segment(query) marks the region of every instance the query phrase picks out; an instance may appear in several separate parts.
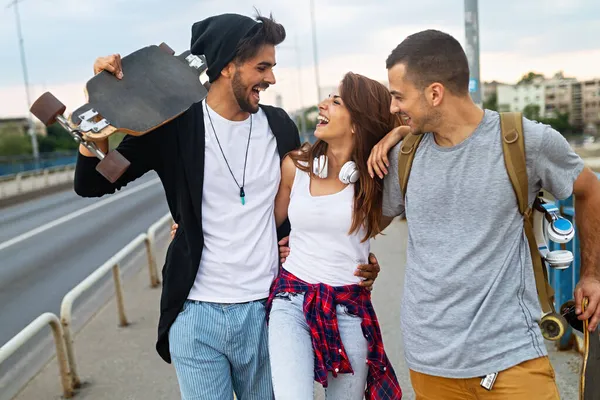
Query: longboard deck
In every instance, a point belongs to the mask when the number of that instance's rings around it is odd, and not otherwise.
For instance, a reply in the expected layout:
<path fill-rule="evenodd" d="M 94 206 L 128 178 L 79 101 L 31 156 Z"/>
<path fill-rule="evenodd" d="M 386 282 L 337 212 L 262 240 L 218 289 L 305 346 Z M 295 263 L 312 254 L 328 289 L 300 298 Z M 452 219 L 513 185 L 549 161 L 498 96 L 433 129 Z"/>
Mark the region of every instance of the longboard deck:
<path fill-rule="evenodd" d="M 104 135 L 108 136 L 116 130 L 136 135 L 144 134 L 160 126 L 176 117 L 185 111 L 192 105 L 204 99 L 208 92 L 199 79 L 201 73 L 206 67 L 195 68 L 190 66 L 185 59 L 189 54 L 189 50 L 178 56 L 170 55 L 156 46 L 148 46 L 122 58 L 124 77 L 120 81 L 107 71 L 102 71 L 87 82 L 86 87 L 88 103 L 80 107 L 71 114 L 70 119 L 75 126 L 81 122 L 79 116 L 92 108 L 110 123 Z"/>
<path fill-rule="evenodd" d="M 600 331 L 597 327 L 593 332 L 588 332 L 588 321 L 584 321 L 584 346 L 585 350 L 583 363 L 583 367 L 581 381 L 581 390 L 583 400 L 600 400 Z"/>

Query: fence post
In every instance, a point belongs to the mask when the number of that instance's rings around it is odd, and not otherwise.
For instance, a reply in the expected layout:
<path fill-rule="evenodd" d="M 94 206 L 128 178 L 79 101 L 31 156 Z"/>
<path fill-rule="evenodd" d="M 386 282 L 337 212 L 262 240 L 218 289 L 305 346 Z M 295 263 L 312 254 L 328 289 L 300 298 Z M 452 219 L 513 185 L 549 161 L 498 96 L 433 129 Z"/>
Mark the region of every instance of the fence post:
<path fill-rule="evenodd" d="M 45 325 L 49 325 L 52 331 L 55 344 L 56 354 L 63 391 L 63 397 L 67 398 L 71 398 L 74 393 L 68 373 L 68 367 L 65 352 L 65 348 L 61 332 L 61 326 L 57 316 L 51 312 L 46 312 L 40 315 L 16 335 L 6 343 L 0 347 L 0 364 L 12 355 L 43 328 Z"/>
<path fill-rule="evenodd" d="M 17 194 L 20 194 L 22 190 L 22 173 L 18 173 L 17 172 L 15 181 L 17 186 Z"/>
<path fill-rule="evenodd" d="M 158 277 L 156 260 L 154 252 L 155 244 L 154 236 L 154 232 L 148 232 L 145 242 L 148 262 L 150 281 L 150 285 L 152 288 L 156 287 L 160 284 Z"/>
<path fill-rule="evenodd" d="M 81 387 L 81 382 L 77 370 L 76 360 L 74 352 L 73 340 L 71 331 L 70 326 L 70 314 L 68 319 L 61 315 L 61 320 L 64 342 L 66 350 L 67 359 L 69 367 L 69 377 L 71 385 L 74 389 Z"/>
<path fill-rule="evenodd" d="M 68 364 L 67 360 L 66 349 L 63 338 L 61 325 L 56 316 L 55 319 L 51 320 L 50 324 L 51 326 L 56 348 L 57 361 L 59 368 L 61 379 L 61 383 L 63 387 L 63 394 L 65 398 L 71 398 L 74 394 L 74 393 L 69 376 Z"/>
<path fill-rule="evenodd" d="M 119 263 L 117 263 L 112 267 L 113 276 L 115 287 L 116 298 L 117 308 L 119 319 L 119 323 L 122 328 L 128 325 L 128 322 L 125 313 L 123 292 L 120 274 L 120 270 Z"/>

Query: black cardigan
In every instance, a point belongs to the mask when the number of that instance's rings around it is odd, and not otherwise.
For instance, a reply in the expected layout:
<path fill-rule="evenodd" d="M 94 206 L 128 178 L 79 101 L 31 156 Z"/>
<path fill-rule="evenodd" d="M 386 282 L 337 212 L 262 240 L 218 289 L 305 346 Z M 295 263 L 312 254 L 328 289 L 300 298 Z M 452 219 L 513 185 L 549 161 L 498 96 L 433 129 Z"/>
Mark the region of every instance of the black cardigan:
<path fill-rule="evenodd" d="M 174 219 L 179 225 L 174 239 L 169 246 L 162 272 L 163 285 L 160 306 L 160 315 L 156 348 L 161 357 L 167 362 L 171 362 L 168 339 L 168 332 L 181 309 L 193 285 L 199 265 L 203 249 L 202 204 L 205 135 L 203 111 L 201 103 L 196 103 L 182 115 L 150 133 L 138 137 L 126 135 L 117 148 L 120 153 L 132 163 L 121 178 L 112 184 L 94 169 L 99 161 L 96 157 L 86 157 L 79 154 L 75 170 L 74 189 L 77 194 L 84 197 L 98 197 L 112 193 L 151 170 L 156 171 L 163 185 L 169 209 Z M 270 128 L 275 136 L 280 160 L 289 152 L 300 146 L 299 134 L 296 126 L 283 109 L 260 105 L 267 117 Z M 289 234 L 290 229 L 289 220 L 276 230 L 279 239 Z"/>

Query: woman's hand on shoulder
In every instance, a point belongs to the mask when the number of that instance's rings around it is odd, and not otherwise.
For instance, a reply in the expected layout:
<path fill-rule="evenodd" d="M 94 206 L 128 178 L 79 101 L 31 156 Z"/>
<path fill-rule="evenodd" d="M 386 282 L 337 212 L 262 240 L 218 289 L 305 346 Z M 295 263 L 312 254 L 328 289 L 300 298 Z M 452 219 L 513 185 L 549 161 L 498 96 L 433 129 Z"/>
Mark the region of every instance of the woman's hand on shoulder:
<path fill-rule="evenodd" d="M 411 129 L 407 126 L 398 126 L 392 130 L 374 146 L 367 161 L 368 171 L 372 179 L 376 173 L 381 179 L 388 173 L 387 167 L 389 166 L 388 154 L 391 148 L 397 144 L 410 133 Z"/>

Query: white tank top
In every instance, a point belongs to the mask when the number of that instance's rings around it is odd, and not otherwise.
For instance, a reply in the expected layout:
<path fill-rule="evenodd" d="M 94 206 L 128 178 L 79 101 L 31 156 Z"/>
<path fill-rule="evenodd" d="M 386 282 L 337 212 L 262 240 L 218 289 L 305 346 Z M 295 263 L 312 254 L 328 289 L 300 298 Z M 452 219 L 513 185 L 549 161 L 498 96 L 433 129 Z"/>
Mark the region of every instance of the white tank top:
<path fill-rule="evenodd" d="M 347 185 L 342 191 L 331 195 L 315 196 L 310 195 L 310 175 L 296 168 L 295 177 L 291 191 L 288 215 L 292 228 L 290 235 L 290 253 L 282 267 L 302 280 L 312 284 L 323 283 L 332 286 L 343 286 L 360 283 L 361 278 L 353 276 L 359 264 L 367 264 L 370 248 L 370 240 L 360 243 L 365 234 L 364 227 L 349 236 L 352 221 L 354 196 L 354 184 Z"/>

